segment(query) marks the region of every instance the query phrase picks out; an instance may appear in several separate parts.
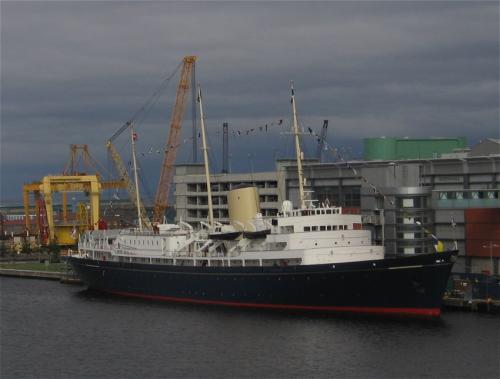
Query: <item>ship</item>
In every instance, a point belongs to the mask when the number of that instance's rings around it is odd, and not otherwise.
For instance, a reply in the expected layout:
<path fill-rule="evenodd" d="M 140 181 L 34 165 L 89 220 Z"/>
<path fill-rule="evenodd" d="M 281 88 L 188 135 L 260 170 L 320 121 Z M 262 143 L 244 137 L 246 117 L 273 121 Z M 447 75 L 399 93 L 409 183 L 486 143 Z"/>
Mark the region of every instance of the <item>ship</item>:
<path fill-rule="evenodd" d="M 95 230 L 84 233 L 79 240 L 78 251 L 67 260 L 88 288 L 109 294 L 157 301 L 296 311 L 440 317 L 443 294 L 458 250 L 444 250 L 442 244 L 436 244 L 435 252 L 400 256 L 386 257 L 383 246 L 373 244 L 371 231 L 364 229 L 361 215 L 337 206 L 319 204 L 307 199 L 304 189 L 305 180 L 302 173 L 302 161 L 294 91 L 292 82 L 291 95 L 299 188 L 299 206 L 295 209 L 291 201 L 285 200 L 277 216 L 265 218 L 260 214 L 258 190 L 250 185 L 243 185 L 228 192 L 229 226 L 214 221 L 209 194 L 208 220 L 197 229 L 186 223 L 157 225 L 153 230 L 134 228 L 119 230 Z M 198 96 L 207 185 L 210 189 L 210 181 L 200 88 Z"/>

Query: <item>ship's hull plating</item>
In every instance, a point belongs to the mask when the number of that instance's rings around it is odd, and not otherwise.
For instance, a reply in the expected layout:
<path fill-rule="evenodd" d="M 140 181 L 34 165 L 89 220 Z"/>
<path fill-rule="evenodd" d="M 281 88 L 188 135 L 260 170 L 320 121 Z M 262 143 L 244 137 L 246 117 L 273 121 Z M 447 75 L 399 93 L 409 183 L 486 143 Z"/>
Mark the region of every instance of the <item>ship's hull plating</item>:
<path fill-rule="evenodd" d="M 173 266 L 103 261 L 73 257 L 68 260 L 78 275 L 90 288 L 118 295 L 157 300 L 258 308 L 309 310 L 432 316 L 439 316 L 442 296 L 448 279 L 456 252 L 434 253 L 372 261 L 306 266 L 272 267 L 209 267 Z"/>

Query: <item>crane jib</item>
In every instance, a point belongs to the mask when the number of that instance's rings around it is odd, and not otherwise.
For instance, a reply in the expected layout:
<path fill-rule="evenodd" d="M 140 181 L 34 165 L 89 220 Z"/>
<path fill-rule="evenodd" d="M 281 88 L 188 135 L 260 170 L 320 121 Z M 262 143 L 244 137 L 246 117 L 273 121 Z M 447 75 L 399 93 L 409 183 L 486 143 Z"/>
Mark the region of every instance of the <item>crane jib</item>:
<path fill-rule="evenodd" d="M 168 204 L 168 196 L 172 180 L 177 150 L 181 134 L 181 130 L 185 107 L 186 97 L 190 84 L 191 74 L 196 60 L 196 56 L 188 56 L 184 58 L 181 74 L 179 81 L 175 103 L 172 115 L 169 135 L 166 146 L 164 159 L 157 188 L 155 199 L 155 204 L 153 214 L 153 222 L 161 222 Z"/>

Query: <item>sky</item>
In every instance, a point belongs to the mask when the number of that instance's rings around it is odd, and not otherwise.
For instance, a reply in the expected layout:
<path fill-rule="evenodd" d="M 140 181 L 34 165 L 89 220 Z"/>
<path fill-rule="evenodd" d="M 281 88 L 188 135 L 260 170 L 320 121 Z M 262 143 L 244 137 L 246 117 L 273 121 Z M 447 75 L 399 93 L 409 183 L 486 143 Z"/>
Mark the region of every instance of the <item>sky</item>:
<path fill-rule="evenodd" d="M 230 133 L 230 167 L 233 172 L 274 171 L 274 159 L 290 157 L 293 145 L 288 130 L 291 120 L 289 81 L 294 81 L 300 123 L 306 133 L 309 127 L 319 134 L 324 119 L 329 119 L 327 143 L 350 159 L 362 157 L 363 137 L 466 137 L 470 146 L 486 138 L 499 138 L 499 2 L 459 1 L 246 2 L 48 1 L 2 1 L 0 5 L 1 47 L 0 202 L 21 201 L 22 184 L 39 180 L 45 175 L 61 173 L 69 157 L 69 144 L 88 144 L 92 156 L 112 170 L 105 146 L 106 140 L 137 112 L 186 55 L 197 55 L 196 80 L 202 87 L 207 130 L 209 134 L 212 172 L 221 171 L 221 130 L 223 122 L 228 122 L 232 131 L 242 130 L 241 136 Z M 142 114 L 137 124 L 139 158 L 146 186 L 153 194 L 163 156 L 157 153 L 165 148 L 178 78 L 178 72 L 149 111 Z M 188 101 L 183 127 L 183 141 L 178 153 L 178 163 L 191 163 L 191 133 L 191 105 Z M 315 153 L 316 139 L 306 135 L 302 137 L 307 157 Z M 116 142 L 126 162 L 130 156 L 127 137 L 122 135 Z M 267 133 L 260 130 L 266 123 L 269 127 Z"/>

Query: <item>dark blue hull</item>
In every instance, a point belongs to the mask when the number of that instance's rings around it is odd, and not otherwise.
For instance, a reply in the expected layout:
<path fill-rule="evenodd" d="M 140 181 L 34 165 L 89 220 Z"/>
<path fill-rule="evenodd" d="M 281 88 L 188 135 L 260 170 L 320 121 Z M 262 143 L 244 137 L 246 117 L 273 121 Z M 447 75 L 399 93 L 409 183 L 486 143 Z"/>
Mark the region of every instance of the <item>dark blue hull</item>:
<path fill-rule="evenodd" d="M 439 316 L 442 298 L 453 263 L 456 250 L 433 254 L 424 254 L 373 261 L 305 266 L 271 267 L 205 267 L 177 266 L 101 261 L 71 257 L 69 261 L 78 275 L 90 288 L 119 295 L 157 300 L 224 305 L 244 307 L 373 313 Z"/>

